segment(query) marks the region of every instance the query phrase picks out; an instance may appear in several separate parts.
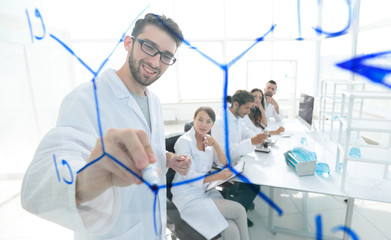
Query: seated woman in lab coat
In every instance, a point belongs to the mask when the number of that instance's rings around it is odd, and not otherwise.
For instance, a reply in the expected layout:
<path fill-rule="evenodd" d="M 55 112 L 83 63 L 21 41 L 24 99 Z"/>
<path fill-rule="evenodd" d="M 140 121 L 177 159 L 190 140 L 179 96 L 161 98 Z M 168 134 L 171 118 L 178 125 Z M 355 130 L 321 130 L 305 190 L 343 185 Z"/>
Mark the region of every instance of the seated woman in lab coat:
<path fill-rule="evenodd" d="M 276 130 L 269 130 L 267 127 L 268 125 L 266 116 L 265 111 L 265 102 L 263 93 L 261 89 L 255 88 L 251 90 L 251 92 L 255 98 L 254 103 L 254 105 L 252 109 L 250 114 L 245 116 L 243 121 L 247 128 L 251 129 L 256 134 L 262 132 L 266 132 L 270 134 L 271 135 L 277 135 L 285 131 L 285 128 L 281 126 Z"/>
<path fill-rule="evenodd" d="M 217 142 L 214 138 L 207 134 L 211 129 L 215 120 L 215 114 L 212 108 L 208 107 L 201 107 L 195 111 L 194 120 L 194 125 L 191 129 L 178 139 L 174 147 L 176 154 L 182 154 L 191 155 L 192 163 L 189 173 L 184 176 L 177 174 L 172 182 L 180 182 L 191 179 L 200 178 L 199 180 L 189 183 L 176 186 L 171 190 L 173 194 L 173 201 L 179 210 L 182 218 L 186 222 L 209 240 L 221 232 L 223 239 L 239 239 L 244 240 L 249 239 L 246 212 L 242 205 L 234 201 L 223 199 L 220 193 L 215 189 L 205 192 L 208 182 L 229 178 L 232 174 L 227 168 L 218 173 L 205 177 L 203 177 L 211 171 L 213 162 L 219 161 L 222 165 L 226 165 L 227 161 L 226 156 Z"/>

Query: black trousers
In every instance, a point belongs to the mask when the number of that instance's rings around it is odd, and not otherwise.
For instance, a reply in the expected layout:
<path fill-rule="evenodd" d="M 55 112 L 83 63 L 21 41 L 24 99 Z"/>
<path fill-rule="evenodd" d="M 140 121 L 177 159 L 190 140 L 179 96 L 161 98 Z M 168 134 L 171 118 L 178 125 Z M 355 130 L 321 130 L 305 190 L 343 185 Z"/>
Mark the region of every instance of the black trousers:
<path fill-rule="evenodd" d="M 260 185 L 257 185 L 248 183 L 238 182 L 234 182 L 234 184 L 226 187 L 224 190 L 223 196 L 227 199 L 232 200 L 238 202 L 243 205 L 243 206 L 247 212 L 248 210 L 255 198 L 258 194 L 260 190 Z"/>

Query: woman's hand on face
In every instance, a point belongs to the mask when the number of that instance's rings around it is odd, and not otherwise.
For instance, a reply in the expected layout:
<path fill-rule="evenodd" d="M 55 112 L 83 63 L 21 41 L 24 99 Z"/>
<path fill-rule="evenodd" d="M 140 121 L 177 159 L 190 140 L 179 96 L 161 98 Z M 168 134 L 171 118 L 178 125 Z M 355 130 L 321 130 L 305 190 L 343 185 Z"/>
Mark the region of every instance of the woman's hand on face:
<path fill-rule="evenodd" d="M 208 135 L 205 135 L 203 140 L 203 144 L 206 146 L 215 146 L 217 142 L 216 141 L 214 138 Z"/>
<path fill-rule="evenodd" d="M 262 103 L 261 105 L 260 103 L 258 107 L 261 112 L 264 112 L 265 110 L 263 106 L 262 107 Z"/>

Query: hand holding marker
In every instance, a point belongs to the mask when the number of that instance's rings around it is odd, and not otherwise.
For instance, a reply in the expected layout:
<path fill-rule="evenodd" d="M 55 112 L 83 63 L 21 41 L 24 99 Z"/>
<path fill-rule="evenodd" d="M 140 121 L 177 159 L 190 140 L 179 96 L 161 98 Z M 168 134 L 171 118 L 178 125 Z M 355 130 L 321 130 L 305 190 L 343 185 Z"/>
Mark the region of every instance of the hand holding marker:
<path fill-rule="evenodd" d="M 142 170 L 142 175 L 143 179 L 147 182 L 154 188 L 155 188 L 159 185 L 160 181 L 159 175 L 159 171 L 155 164 L 149 164 L 146 168 Z"/>

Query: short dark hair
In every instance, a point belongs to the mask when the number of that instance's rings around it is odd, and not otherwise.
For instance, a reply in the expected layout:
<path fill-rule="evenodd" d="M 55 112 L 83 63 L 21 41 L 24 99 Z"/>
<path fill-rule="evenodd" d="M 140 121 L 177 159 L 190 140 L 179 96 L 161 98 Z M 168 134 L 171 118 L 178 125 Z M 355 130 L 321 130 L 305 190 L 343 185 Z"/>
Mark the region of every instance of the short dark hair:
<path fill-rule="evenodd" d="M 273 80 L 269 80 L 266 85 L 269 83 L 276 85 L 277 88 L 277 83 Z"/>
<path fill-rule="evenodd" d="M 205 111 L 212 120 L 214 122 L 215 122 L 215 118 L 216 119 L 214 110 L 211 107 L 205 106 L 201 107 L 200 107 L 195 111 L 194 118 L 196 118 L 196 116 L 197 116 L 199 112 L 204 111 Z"/>
<path fill-rule="evenodd" d="M 242 105 L 247 103 L 248 102 L 254 102 L 254 97 L 251 93 L 246 90 L 237 90 L 233 96 L 227 96 L 226 101 L 232 104 L 235 102 L 236 102 L 239 104 L 239 108 Z"/>
<path fill-rule="evenodd" d="M 147 13 L 143 19 L 141 19 L 137 20 L 134 27 L 132 32 L 132 36 L 137 38 L 138 35 L 142 33 L 146 25 L 153 25 L 161 29 L 167 33 L 175 40 L 177 47 L 178 48 L 181 44 L 183 39 L 183 35 L 181 30 L 177 24 L 177 23 L 172 20 L 171 18 L 167 18 L 166 16 L 162 15 L 161 16 L 151 13 Z"/>

